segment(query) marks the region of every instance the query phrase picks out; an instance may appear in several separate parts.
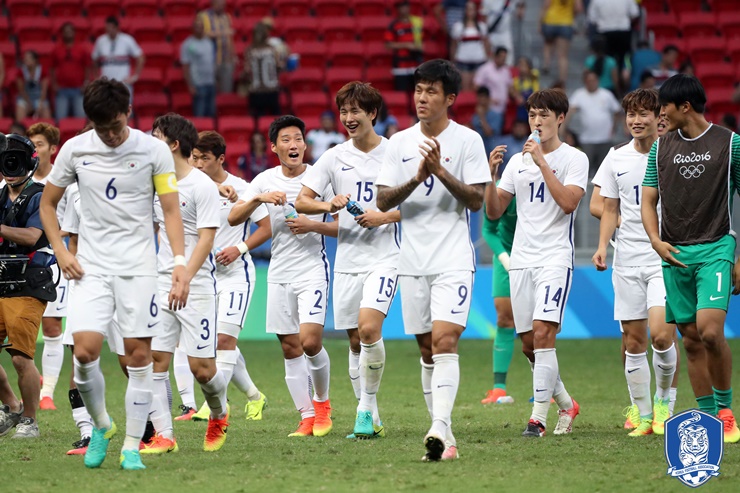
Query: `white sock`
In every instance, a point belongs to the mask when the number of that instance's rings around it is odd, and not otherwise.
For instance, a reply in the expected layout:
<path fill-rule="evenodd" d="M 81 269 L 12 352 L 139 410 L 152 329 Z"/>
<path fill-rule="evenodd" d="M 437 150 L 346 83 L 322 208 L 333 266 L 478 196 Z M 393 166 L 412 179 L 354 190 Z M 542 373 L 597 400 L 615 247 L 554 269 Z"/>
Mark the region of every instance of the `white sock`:
<path fill-rule="evenodd" d="M 186 352 L 178 346 L 175 350 L 173 358 L 173 366 L 176 383 L 181 400 L 183 405 L 192 408 L 197 409 L 194 390 L 194 378 L 190 368 L 188 358 Z"/>
<path fill-rule="evenodd" d="M 224 378 L 227 382 L 231 382 L 234 371 L 238 358 L 238 353 L 234 350 L 217 350 L 216 355 L 216 366 L 221 371 L 224 376 Z"/>
<path fill-rule="evenodd" d="M 231 380 L 238 389 L 246 394 L 250 401 L 257 400 L 260 398 L 260 392 L 251 378 L 246 366 L 245 360 L 239 348 L 237 347 L 236 351 L 238 355 L 237 361 L 232 378 Z"/>
<path fill-rule="evenodd" d="M 459 358 L 457 354 L 448 353 L 433 355 L 434 367 L 432 377 L 433 413 L 431 430 L 435 431 L 443 437 L 447 435 L 447 428 L 451 426 L 451 415 L 454 405 L 460 379 Z"/>
<path fill-rule="evenodd" d="M 169 372 L 154 372 L 152 377 L 153 383 L 152 389 L 153 397 L 149 416 L 157 433 L 170 440 L 174 438 L 171 410 L 168 404 L 166 390 L 166 383 L 169 379 Z"/>
<path fill-rule="evenodd" d="M 635 405 L 634 397 L 633 397 L 631 388 L 630 388 L 629 384 L 627 385 L 630 399 L 632 405 Z"/>
<path fill-rule="evenodd" d="M 74 421 L 80 432 L 80 438 L 91 437 L 93 428 L 92 419 L 86 409 L 80 395 L 78 390 L 75 388 L 68 391 L 69 399 L 72 409 L 72 416 Z"/>
<path fill-rule="evenodd" d="M 99 429 L 108 429 L 111 425 L 111 421 L 106 409 L 105 400 L 105 381 L 99 365 L 100 361 L 99 359 L 86 364 L 80 363 L 77 358 L 73 358 L 74 366 L 74 380 L 81 397 L 92 419 L 94 426 Z"/>
<path fill-rule="evenodd" d="M 555 388 L 553 394 L 553 398 L 557 404 L 560 409 L 567 410 L 573 408 L 573 401 L 571 397 L 567 391 L 559 375 L 558 374 Z"/>
<path fill-rule="evenodd" d="M 555 348 L 549 348 L 545 349 L 534 349 L 535 360 L 533 374 L 533 390 L 534 402 L 532 414 L 530 419 L 538 421 L 546 428 L 547 413 L 550 406 L 550 401 L 557 383 L 557 379 L 559 372 L 559 367 Z"/>
<path fill-rule="evenodd" d="M 168 405 L 168 409 L 172 410 L 173 402 L 173 397 L 170 379 L 169 376 L 169 372 L 165 381 L 166 392 Z"/>
<path fill-rule="evenodd" d="M 673 415 L 677 394 L 677 388 L 675 387 L 671 387 L 669 391 L 669 411 L 671 416 Z"/>
<path fill-rule="evenodd" d="M 40 398 L 49 397 L 53 399 L 54 391 L 59 378 L 64 358 L 64 348 L 62 344 L 62 335 L 55 337 L 43 337 L 44 342 L 44 346 L 42 354 L 42 368 L 43 384 L 40 394 Z"/>
<path fill-rule="evenodd" d="M 128 384 L 125 396 L 126 422 L 126 435 L 123 443 L 122 450 L 134 450 L 138 451 L 140 442 L 145 430 L 153 397 L 153 364 L 151 363 L 143 367 L 133 367 L 127 366 L 128 376 Z"/>
<path fill-rule="evenodd" d="M 327 351 L 323 347 L 316 355 L 312 356 L 306 355 L 306 359 L 308 368 L 314 388 L 314 400 L 317 402 L 324 402 L 329 400 L 330 372 L 330 360 Z"/>
<path fill-rule="evenodd" d="M 425 401 L 430 417 L 433 418 L 433 405 L 432 382 L 432 378 L 434 370 L 434 363 L 429 364 L 424 363 L 423 359 L 420 359 L 421 369 L 421 380 L 423 393 Z"/>
<path fill-rule="evenodd" d="M 651 375 L 646 353 L 633 354 L 626 352 L 625 376 L 631 391 L 635 403 L 638 407 L 641 417 L 648 417 L 652 416 L 652 402 L 650 394 L 650 385 Z"/>
<path fill-rule="evenodd" d="M 360 353 L 354 353 L 350 347 L 349 352 L 349 375 L 355 396 L 359 403 L 361 397 L 360 374 L 359 366 L 360 364 Z"/>
<path fill-rule="evenodd" d="M 315 416 L 310 390 L 308 369 L 303 355 L 296 358 L 284 360 L 285 368 L 285 380 L 290 394 L 296 408 L 301 415 L 302 419 Z"/>
<path fill-rule="evenodd" d="M 677 359 L 677 351 L 674 343 L 667 350 L 660 351 L 653 347 L 653 368 L 656 380 L 656 397 L 663 400 L 670 400 L 670 390 L 674 375 Z"/>
<path fill-rule="evenodd" d="M 383 338 L 371 344 L 361 344 L 360 363 L 360 380 L 362 389 L 360 401 L 358 407 L 358 411 L 372 411 L 377 408 L 377 394 L 383 374 L 386 356 Z"/>
<path fill-rule="evenodd" d="M 211 413 L 211 418 L 220 419 L 226 414 L 227 408 L 227 402 L 226 395 L 227 383 L 222 372 L 217 369 L 216 373 L 211 380 L 206 383 L 200 384 L 202 390 Z"/>

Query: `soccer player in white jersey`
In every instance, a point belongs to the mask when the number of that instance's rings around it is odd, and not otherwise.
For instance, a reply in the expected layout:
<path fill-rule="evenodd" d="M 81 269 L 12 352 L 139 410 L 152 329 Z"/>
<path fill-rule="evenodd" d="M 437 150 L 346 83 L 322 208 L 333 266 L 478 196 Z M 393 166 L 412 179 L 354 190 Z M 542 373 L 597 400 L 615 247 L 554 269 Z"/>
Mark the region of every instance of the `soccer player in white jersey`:
<path fill-rule="evenodd" d="M 638 409 L 640 417 L 635 429 L 628 434 L 633 437 L 664 433 L 664 422 L 670 416 L 669 405 L 671 384 L 674 378 L 677 357 L 674 342 L 675 326 L 665 323 L 665 289 L 660 256 L 653 250 L 642 223 L 640 205 L 640 194 L 650 149 L 658 137 L 657 128 L 660 110 L 657 90 L 638 89 L 624 96 L 622 107 L 626 114 L 626 124 L 633 138 L 631 142 L 612 148 L 600 167 L 601 179 L 600 194 L 605 198 L 601 220 L 599 246 L 592 260 L 598 271 L 606 270 L 607 244 L 617 228 L 619 216 L 621 220 L 616 239 L 612 280 L 615 294 L 614 317 L 620 322 L 625 348 L 625 375 L 632 398 Z M 656 391 L 652 401 L 650 394 L 651 375 L 647 357 L 648 327 L 653 349 L 653 365 L 656 381 Z"/>
<path fill-rule="evenodd" d="M 246 367 L 245 360 L 237 345 L 239 335 L 246 319 L 251 299 L 256 287 L 256 276 L 254 264 L 249 251 L 261 245 L 271 237 L 270 221 L 266 206 L 260 205 L 243 225 L 233 227 L 228 224 L 228 216 L 233 206 L 233 202 L 223 197 L 220 201 L 220 222 L 214 242 L 216 269 L 215 273 L 217 290 L 217 335 L 218 339 L 216 362 L 228 382 L 233 382 L 236 387 L 247 396 L 248 401 L 245 410 L 247 420 L 261 420 L 266 403 L 266 397 L 253 382 Z M 218 186 L 231 186 L 239 196 L 244 196 L 249 188 L 246 181 L 227 172 L 223 166 L 227 144 L 221 135 L 214 131 L 205 131 L 200 133 L 193 151 L 193 165 L 211 178 Z M 250 235 L 251 223 L 257 224 L 257 229 Z M 184 416 L 190 414 L 189 410 L 183 409 Z"/>
<path fill-rule="evenodd" d="M 247 192 L 232 209 L 228 218 L 231 225 L 243 224 L 261 204 L 266 204 L 270 218 L 272 235 L 271 258 L 268 273 L 266 331 L 277 335 L 283 351 L 287 386 L 301 419 L 298 429 L 288 436 L 325 436 L 332 430 L 331 407 L 329 398 L 330 360 L 322 341 L 328 293 L 329 267 L 323 236 L 337 236 L 338 222 L 324 222 L 325 216 L 319 215 L 288 217 L 298 195 L 308 166 L 303 160 L 305 149 L 305 123 L 293 115 L 284 115 L 273 121 L 268 132 L 272 150 L 279 158 L 281 165 L 261 173 L 251 182 Z M 322 199 L 329 200 L 334 196 L 328 186 L 321 194 Z M 315 394 L 311 399 L 311 383 Z"/>
<path fill-rule="evenodd" d="M 555 400 L 559 408 L 559 419 L 554 431 L 555 435 L 570 433 L 574 419 L 579 414 L 579 405 L 569 395 L 560 378 L 555 346 L 572 283 L 573 257 L 573 228 L 577 207 L 586 190 L 588 177 L 588 160 L 584 153 L 560 141 L 558 131 L 568 111 L 568 99 L 564 92 L 553 88 L 532 93 L 527 102 L 530 128 L 540 132 L 540 145 L 531 139 L 526 142 L 522 151 L 512 156 L 497 187 L 490 187 L 486 193 L 486 210 L 489 218 L 498 219 L 515 195 L 517 208 L 517 223 L 510 262 L 510 277 L 515 327 L 522 341 L 523 351 L 533 368 L 533 382 L 534 400 L 532 413 L 523 435 L 527 437 L 544 437 L 551 398 Z M 491 154 L 491 175 L 495 177 L 500 161 Z"/>
<path fill-rule="evenodd" d="M 460 374 L 457 350 L 458 341 L 467 323 L 471 300 L 475 267 L 475 253 L 470 237 L 469 211 L 477 211 L 482 207 L 485 184 L 492 181 L 482 140 L 477 133 L 449 119 L 448 111 L 460 90 L 461 74 L 450 61 L 435 59 L 422 64 L 414 72 L 414 101 L 419 124 L 391 136 L 376 184 L 378 190 L 377 205 L 383 212 L 400 205 L 403 231 L 398 272 L 405 332 L 416 336 L 421 353 L 422 387 L 433 424 L 423 440 L 427 451 L 422 460 L 457 459 L 457 444 L 451 429 L 451 415 L 459 385 Z"/>
<path fill-rule="evenodd" d="M 165 143 L 127 126 L 130 93 L 123 83 L 103 77 L 90 83 L 85 90 L 83 105 L 87 116 L 93 124 L 94 129 L 71 139 L 61 148 L 41 201 L 41 217 L 63 275 L 78 282 L 68 310 L 68 326 L 73 330 L 75 382 L 95 426 L 85 458 L 85 465 L 90 468 L 98 468 L 105 459 L 109 442 L 118 429 L 107 412 L 105 401 L 105 383 L 99 362 L 104 333 L 116 309 L 127 356 L 129 378 L 125 401 L 126 415 L 126 434 L 120 459 L 121 468 L 132 470 L 145 468 L 138 451 L 152 400 L 152 375 L 151 338 L 160 331 L 154 240 L 152 233 L 152 201 L 156 192 L 160 196 L 170 243 L 175 256 L 169 300 L 171 308 L 183 308 L 187 300 L 189 278 L 185 267 L 183 230 L 172 155 Z M 56 207 L 66 187 L 77 181 L 82 209 L 77 257 L 67 251 L 62 241 L 56 215 Z"/>
<path fill-rule="evenodd" d="M 42 328 L 44 345 L 41 360 L 42 386 L 40 394 L 39 409 L 46 410 L 56 410 L 53 398 L 54 391 L 59 378 L 64 358 L 64 349 L 62 343 L 62 318 L 66 316 L 66 312 L 68 293 L 68 282 L 60 273 L 57 265 L 53 263 L 52 268 L 54 279 L 59 281 L 56 288 L 57 293 L 56 300 L 47 304 L 42 320 Z M 26 135 L 36 148 L 39 164 L 33 176 L 33 181 L 45 184 L 52 167 L 51 157 L 56 154 L 60 139 L 60 130 L 47 122 L 40 122 L 32 125 L 27 129 Z M 57 208 L 57 217 L 60 224 L 63 218 L 67 198 L 65 194 Z"/>
<path fill-rule="evenodd" d="M 354 429 L 350 437 L 363 439 L 384 436 L 385 432 L 377 410 L 377 394 L 384 369 L 386 353 L 382 336 L 382 326 L 396 291 L 400 212 L 396 210 L 384 213 L 376 210 L 376 189 L 374 185 L 382 163 L 388 141 L 375 133 L 373 126 L 382 102 L 381 94 L 369 84 L 356 81 L 346 84 L 337 92 L 336 101 L 342 123 L 350 136 L 349 140 L 326 151 L 308 171 L 302 181 L 303 187 L 296 202 L 297 211 L 309 214 L 339 214 L 338 244 L 334 272 L 333 300 L 335 329 L 347 330 L 350 335 L 350 369 L 356 368 L 358 388 L 354 391 L 359 401 Z M 345 208 L 351 199 L 361 206 L 364 213 L 355 217 Z M 336 196 L 330 202 L 315 199 L 328 185 Z"/>
<path fill-rule="evenodd" d="M 178 344 L 187 354 L 191 370 L 200 385 L 210 410 L 204 444 L 204 451 L 218 451 L 225 443 L 229 417 L 226 399 L 227 380 L 216 365 L 216 291 L 213 273 L 215 265 L 211 252 L 219 221 L 220 198 L 217 187 L 208 176 L 191 166 L 188 161 L 199 135 L 192 122 L 177 114 L 167 114 L 156 119 L 153 125 L 153 136 L 167 143 L 173 155 L 184 233 L 188 276 L 191 280 L 187 306 L 177 311 L 168 308 L 168 291 L 174 261 L 171 247 L 166 234 L 167 230 L 160 200 L 155 198 L 154 205 L 155 218 L 161 235 L 157 256 L 161 331 L 152 341 L 154 365 L 154 397 L 150 417 L 157 434 L 141 450 L 141 454 L 160 454 L 178 450 L 173 429 L 173 424 L 167 387 L 172 356 Z"/>

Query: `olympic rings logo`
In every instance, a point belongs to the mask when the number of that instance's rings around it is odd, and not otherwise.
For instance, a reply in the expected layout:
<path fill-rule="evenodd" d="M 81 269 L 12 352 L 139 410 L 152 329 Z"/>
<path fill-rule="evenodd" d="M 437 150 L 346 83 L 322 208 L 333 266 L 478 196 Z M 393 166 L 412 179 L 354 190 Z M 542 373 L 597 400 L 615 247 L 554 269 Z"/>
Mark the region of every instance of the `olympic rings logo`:
<path fill-rule="evenodd" d="M 705 167 L 702 163 L 698 165 L 683 166 L 679 168 L 679 173 L 686 179 L 697 178 L 705 172 Z"/>

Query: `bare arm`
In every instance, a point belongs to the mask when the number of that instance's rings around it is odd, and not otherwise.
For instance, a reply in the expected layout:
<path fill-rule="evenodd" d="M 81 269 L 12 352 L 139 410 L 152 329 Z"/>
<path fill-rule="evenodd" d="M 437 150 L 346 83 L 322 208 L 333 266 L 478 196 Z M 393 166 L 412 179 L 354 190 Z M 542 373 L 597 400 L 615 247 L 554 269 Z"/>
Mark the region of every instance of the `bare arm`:
<path fill-rule="evenodd" d="M 186 84 L 191 95 L 194 95 L 196 91 L 195 87 L 192 81 L 192 77 L 190 71 L 190 64 L 183 64 L 182 67 L 183 74 Z"/>
<path fill-rule="evenodd" d="M 261 203 L 280 205 L 287 203 L 287 198 L 284 192 L 276 191 L 256 195 L 247 201 L 239 200 L 230 211 L 228 218 L 229 224 L 232 226 L 245 223 Z"/>
<path fill-rule="evenodd" d="M 184 256 L 185 251 L 184 242 L 184 232 L 179 201 L 179 194 L 171 191 L 170 193 L 158 194 L 163 213 L 166 232 L 172 251 L 173 256 Z M 175 265 L 172 275 L 172 286 L 168 298 L 170 310 L 176 310 L 185 307 L 189 291 L 189 285 L 191 278 L 186 268 L 181 265 Z"/>
<path fill-rule="evenodd" d="M 257 248 L 270 239 L 272 235 L 270 219 L 269 216 L 262 219 L 256 223 L 258 227 L 249 237 L 245 242 L 249 250 Z"/>
<path fill-rule="evenodd" d="M 514 195 L 507 191 L 500 189 L 495 185 L 498 174 L 498 167 L 503 162 L 506 149 L 506 145 L 499 145 L 490 152 L 489 159 L 489 165 L 492 181 L 492 183 L 486 187 L 485 194 L 486 216 L 491 220 L 495 220 L 499 219 L 510 203 Z"/>
<path fill-rule="evenodd" d="M 43 191 L 39 207 L 39 212 L 45 234 L 52 248 L 57 259 L 57 262 L 61 271 L 67 279 L 81 279 L 84 274 L 84 271 L 73 254 L 68 251 L 63 242 L 56 212 L 57 206 L 65 192 L 65 188 L 59 187 L 47 182 Z"/>
<path fill-rule="evenodd" d="M 43 230 L 33 227 L 24 228 L 20 227 L 12 227 L 4 225 L 0 225 L 0 237 L 7 241 L 8 240 L 22 246 L 34 246 L 41 236 Z"/>
<path fill-rule="evenodd" d="M 398 206 L 411 195 L 423 180 L 418 180 L 416 177 L 403 184 L 395 187 L 390 187 L 379 185 L 377 186 L 378 192 L 376 203 L 380 211 L 385 212 L 394 207 Z"/>
<path fill-rule="evenodd" d="M 604 197 L 600 193 L 601 187 L 597 185 L 594 185 L 590 202 L 589 206 L 589 210 L 592 216 L 600 220 L 602 217 L 604 205 Z"/>
<path fill-rule="evenodd" d="M 586 191 L 577 185 L 565 185 L 561 183 L 552 171 L 545 158 L 542 152 L 539 144 L 532 140 L 528 140 L 525 144 L 522 152 L 525 153 L 529 152 L 535 164 L 539 167 L 546 185 L 554 200 L 565 214 L 571 214 L 576 210 L 581 199 Z"/>
<path fill-rule="evenodd" d="M 372 228 L 387 224 L 395 223 L 401 221 L 401 217 L 400 210 L 395 210 L 387 212 L 383 212 L 371 210 L 367 210 L 364 214 L 358 216 L 354 219 L 361 227 L 368 228 Z"/>
<path fill-rule="evenodd" d="M 338 235 L 338 216 L 334 215 L 334 222 L 315 221 L 302 214 L 300 214 L 298 218 L 290 219 L 285 219 L 286 223 L 293 234 L 304 234 L 312 232 L 320 234 L 324 236 L 337 237 Z"/>
<path fill-rule="evenodd" d="M 319 214 L 328 213 L 333 214 L 345 207 L 349 201 L 351 196 L 350 194 L 340 195 L 333 197 L 332 201 L 328 202 L 317 200 L 318 194 L 313 190 L 308 187 L 303 186 L 297 197 L 295 205 L 297 212 L 305 214 Z"/>
<path fill-rule="evenodd" d="M 599 240 L 599 244 L 597 250 L 592 259 L 597 270 L 602 271 L 607 269 L 606 261 L 607 257 L 607 246 L 616 229 L 619 215 L 619 199 L 609 198 L 604 197 L 603 209 L 600 221 Z"/>
<path fill-rule="evenodd" d="M 425 158 L 423 162 L 429 173 L 436 176 L 453 196 L 470 210 L 474 212 L 478 211 L 482 207 L 485 187 L 485 183 L 469 184 L 464 183 L 449 173 L 441 164 L 441 152 L 440 145 L 436 138 L 432 137 L 431 141 L 427 140 L 424 145 L 420 146 L 421 153 Z"/>

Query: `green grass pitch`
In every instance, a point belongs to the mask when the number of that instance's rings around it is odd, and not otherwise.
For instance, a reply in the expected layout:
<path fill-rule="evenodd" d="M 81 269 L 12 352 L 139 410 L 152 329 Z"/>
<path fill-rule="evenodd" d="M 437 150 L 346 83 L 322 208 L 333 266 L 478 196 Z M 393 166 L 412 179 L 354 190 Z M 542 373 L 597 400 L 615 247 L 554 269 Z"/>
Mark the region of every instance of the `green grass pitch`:
<path fill-rule="evenodd" d="M 482 406 L 479 402 L 491 384 L 491 341 L 464 341 L 460 343 L 461 382 L 452 422 L 460 450 L 461 460 L 448 463 L 422 463 L 422 439 L 430 424 L 420 387 L 419 351 L 413 341 L 387 341 L 387 363 L 379 397 L 381 415 L 389 433 L 385 439 L 355 442 L 344 438 L 353 428 L 356 403 L 347 374 L 347 343 L 333 338 L 325 343 L 332 359 L 331 399 L 334 410 L 334 430 L 325 438 L 287 438 L 300 421 L 285 386 L 282 356 L 278 342 L 242 342 L 241 346 L 252 377 L 270 401 L 262 422 L 244 421 L 245 397 L 230 386 L 232 415 L 227 442 L 222 450 L 213 454 L 201 451 L 205 423 L 175 422 L 175 431 L 181 451 L 163 456 L 145 457 L 146 471 L 126 472 L 119 470 L 117 461 L 125 423 L 123 405 L 125 382 L 114 358 L 107 352 L 103 359 L 109 411 L 119 424 L 119 434 L 112 441 L 108 457 L 100 470 L 85 470 L 81 458 L 63 455 L 79 436 L 70 414 L 65 383 L 58 385 L 55 396 L 58 411 L 39 411 L 41 439 L 33 441 L 0 440 L 0 489 L 1 493 L 69 492 L 326 492 L 379 493 L 400 491 L 447 492 L 686 492 L 688 487 L 667 476 L 662 437 L 628 438 L 623 427 L 622 411 L 629 399 L 620 362 L 618 340 L 561 341 L 557 344 L 561 374 L 568 390 L 582 406 L 572 435 L 558 437 L 549 433 L 542 439 L 524 439 L 520 435 L 530 414 L 531 372 L 522 354 L 516 351 L 509 379 L 509 393 L 517 400 L 513 405 Z M 740 492 L 740 444 L 726 446 L 719 476 L 701 487 L 701 492 Z M 676 411 L 696 405 L 682 365 Z M 14 382 L 15 375 L 6 352 L 0 355 L 0 361 Z M 71 358 L 66 355 L 61 381 L 67 382 Z M 548 420 L 550 432 L 557 420 L 554 404 Z M 739 389 L 740 372 L 735 365 L 734 384 Z M 740 350 L 740 339 L 730 342 L 735 354 Z"/>

